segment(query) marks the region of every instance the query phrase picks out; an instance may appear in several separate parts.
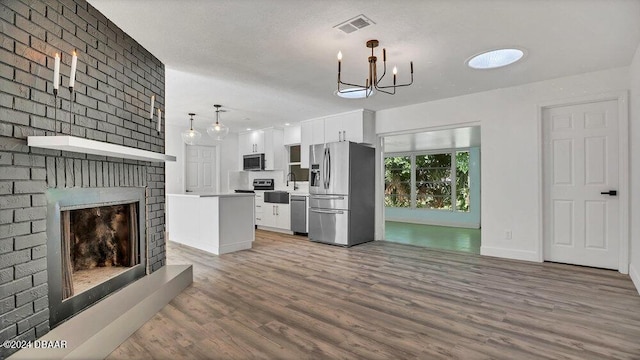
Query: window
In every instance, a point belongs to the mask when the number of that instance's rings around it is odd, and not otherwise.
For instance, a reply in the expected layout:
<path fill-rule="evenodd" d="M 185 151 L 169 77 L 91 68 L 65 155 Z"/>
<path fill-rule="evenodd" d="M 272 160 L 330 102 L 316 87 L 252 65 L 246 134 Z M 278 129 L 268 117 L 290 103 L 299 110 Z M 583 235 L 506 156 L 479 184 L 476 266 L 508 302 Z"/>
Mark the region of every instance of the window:
<path fill-rule="evenodd" d="M 401 156 L 399 157 L 389 157 L 385 158 L 385 206 L 392 207 L 410 207 L 411 203 L 411 159 L 407 156 Z"/>
<path fill-rule="evenodd" d="M 469 212 L 469 152 L 465 150 L 435 153 L 413 153 L 406 155 L 385 157 L 385 207 L 398 207 L 422 209 L 433 209 Z"/>
<path fill-rule="evenodd" d="M 439 154 L 419 155 L 415 156 L 416 190 L 416 208 L 446 209 L 448 210 L 452 209 L 451 194 L 452 188 L 451 153 Z"/>
<path fill-rule="evenodd" d="M 458 151 L 455 155 L 456 174 L 455 179 L 456 177 L 456 210 L 467 212 L 469 211 L 470 195 L 470 187 L 469 162 L 469 151 Z"/>
<path fill-rule="evenodd" d="M 300 167 L 301 161 L 300 149 L 300 145 L 293 145 L 289 147 L 289 157 L 288 166 L 289 172 L 294 174 L 296 181 L 308 181 L 309 172 L 308 169 L 303 169 Z"/>

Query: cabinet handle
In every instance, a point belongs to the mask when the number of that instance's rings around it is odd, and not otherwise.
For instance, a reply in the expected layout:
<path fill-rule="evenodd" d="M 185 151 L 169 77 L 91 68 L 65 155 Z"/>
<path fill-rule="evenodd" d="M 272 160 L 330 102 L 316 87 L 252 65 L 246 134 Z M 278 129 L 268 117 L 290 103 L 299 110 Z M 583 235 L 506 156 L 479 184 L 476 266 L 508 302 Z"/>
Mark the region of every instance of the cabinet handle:
<path fill-rule="evenodd" d="M 279 206 L 276 206 L 276 215 L 280 216 L 279 215 Z"/>
<path fill-rule="evenodd" d="M 275 215 L 275 206 L 272 206 L 272 215 Z"/>
<path fill-rule="evenodd" d="M 339 131 L 339 141 L 342 141 L 342 133 L 343 132 Z"/>
<path fill-rule="evenodd" d="M 343 141 L 347 141 L 346 138 L 346 130 L 344 130 L 343 133 Z"/>

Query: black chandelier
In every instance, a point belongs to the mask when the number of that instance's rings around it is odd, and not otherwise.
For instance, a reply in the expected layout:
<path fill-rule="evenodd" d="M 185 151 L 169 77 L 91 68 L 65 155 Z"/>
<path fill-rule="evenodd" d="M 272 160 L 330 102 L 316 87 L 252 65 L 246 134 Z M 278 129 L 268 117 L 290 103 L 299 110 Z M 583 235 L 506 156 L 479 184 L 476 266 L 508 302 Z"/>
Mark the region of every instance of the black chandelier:
<path fill-rule="evenodd" d="M 380 86 L 380 83 L 386 74 L 386 49 L 383 48 L 383 74 L 378 79 L 377 72 L 377 65 L 376 67 L 377 58 L 374 54 L 374 48 L 378 47 L 380 41 L 376 40 L 370 40 L 366 42 L 366 46 L 371 49 L 371 56 L 368 57 L 369 67 L 369 73 L 364 86 L 341 81 L 341 67 L 342 53 L 338 51 L 338 83 L 337 94 L 352 94 L 358 92 L 364 92 L 364 96 L 358 96 L 367 98 L 372 95 L 374 90 L 391 95 L 395 95 L 397 87 L 403 87 L 411 85 L 413 82 L 413 61 L 410 62 L 411 81 L 409 83 L 401 84 L 397 84 L 397 67 L 394 66 L 393 71 L 393 85 Z M 349 87 L 341 89 L 341 85 Z"/>

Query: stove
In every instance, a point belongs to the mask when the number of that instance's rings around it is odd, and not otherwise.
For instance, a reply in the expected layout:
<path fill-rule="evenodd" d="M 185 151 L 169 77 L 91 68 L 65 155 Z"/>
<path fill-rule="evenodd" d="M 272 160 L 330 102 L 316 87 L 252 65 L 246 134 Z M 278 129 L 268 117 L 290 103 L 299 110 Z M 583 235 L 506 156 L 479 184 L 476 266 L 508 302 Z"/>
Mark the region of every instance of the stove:
<path fill-rule="evenodd" d="M 274 190 L 274 179 L 254 179 L 253 184 L 254 190 Z"/>
<path fill-rule="evenodd" d="M 274 179 L 254 179 L 253 182 L 253 190 L 245 189 L 238 189 L 234 190 L 234 192 L 239 193 L 255 193 L 256 190 L 261 191 L 265 191 L 274 190 Z"/>

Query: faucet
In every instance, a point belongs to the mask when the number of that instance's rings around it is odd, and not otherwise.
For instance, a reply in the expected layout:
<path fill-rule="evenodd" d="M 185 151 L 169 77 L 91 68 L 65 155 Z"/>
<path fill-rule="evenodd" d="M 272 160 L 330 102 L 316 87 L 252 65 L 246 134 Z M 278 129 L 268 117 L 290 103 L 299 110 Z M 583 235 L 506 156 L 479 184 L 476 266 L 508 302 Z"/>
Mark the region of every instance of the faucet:
<path fill-rule="evenodd" d="M 298 189 L 297 185 L 296 184 L 295 174 L 291 172 L 287 174 L 287 178 L 286 185 L 288 188 L 289 184 L 289 178 L 291 177 L 293 179 L 294 187 L 293 189 L 294 191 Z"/>

